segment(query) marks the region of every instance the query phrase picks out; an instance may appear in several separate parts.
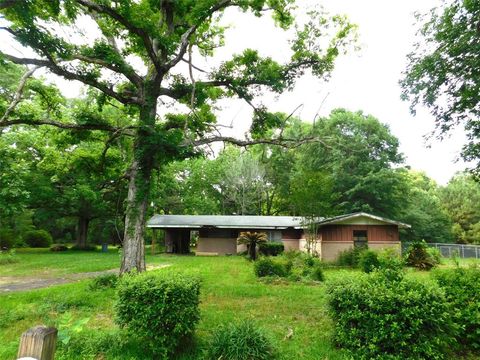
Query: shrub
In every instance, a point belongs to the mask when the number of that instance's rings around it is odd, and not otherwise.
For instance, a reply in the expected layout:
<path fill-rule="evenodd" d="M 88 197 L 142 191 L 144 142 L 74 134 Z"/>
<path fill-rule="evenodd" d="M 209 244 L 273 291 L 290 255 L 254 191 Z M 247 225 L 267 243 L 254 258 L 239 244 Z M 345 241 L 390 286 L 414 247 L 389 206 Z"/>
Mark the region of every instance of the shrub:
<path fill-rule="evenodd" d="M 260 254 L 267 256 L 276 256 L 282 254 L 284 251 L 284 244 L 280 242 L 266 242 L 264 243 L 260 243 L 259 246 L 259 250 Z"/>
<path fill-rule="evenodd" d="M 96 251 L 97 247 L 94 245 L 89 245 L 83 246 L 81 247 L 77 245 L 73 245 L 70 249 L 70 250 L 81 251 Z"/>
<path fill-rule="evenodd" d="M 438 264 L 433 257 L 429 254 L 427 245 L 424 240 L 420 242 L 418 241 L 412 243 L 408 248 L 405 261 L 408 266 L 411 266 L 421 270 L 429 270 L 434 267 Z"/>
<path fill-rule="evenodd" d="M 427 252 L 436 265 L 441 264 L 442 260 L 442 255 L 439 249 L 431 247 L 427 247 Z"/>
<path fill-rule="evenodd" d="M 0 250 L 5 249 L 10 249 L 15 246 L 16 241 L 15 236 L 13 231 L 9 229 L 0 229 Z"/>
<path fill-rule="evenodd" d="M 425 284 L 420 282 L 399 277 L 393 281 L 381 271 L 376 271 L 371 274 L 360 278 L 342 282 L 330 289 L 329 300 L 329 305 L 334 323 L 334 337 L 337 344 L 347 349 L 357 359 L 441 359 L 448 344 L 450 330 L 448 308 L 443 292 L 434 284 Z"/>
<path fill-rule="evenodd" d="M 310 278 L 315 281 L 319 281 L 321 282 L 325 280 L 322 264 L 320 262 L 317 262 L 310 268 L 309 275 Z"/>
<path fill-rule="evenodd" d="M 118 276 L 115 274 L 107 274 L 99 276 L 98 276 L 93 279 L 89 286 L 90 290 L 97 290 L 109 288 L 115 288 L 117 285 L 118 280 Z"/>
<path fill-rule="evenodd" d="M 239 323 L 222 326 L 216 329 L 213 334 L 212 339 L 207 350 L 207 359 L 238 360 L 268 360 L 277 358 L 277 352 L 270 339 L 261 328 L 257 327 L 249 321 L 244 321 Z"/>
<path fill-rule="evenodd" d="M 455 325 L 455 339 L 462 348 L 480 352 L 480 267 L 467 269 L 461 268 L 450 270 L 437 271 L 434 275 L 439 284 L 445 291 L 447 300 L 452 310 L 452 319 Z"/>
<path fill-rule="evenodd" d="M 23 238 L 25 242 L 29 247 L 36 248 L 45 248 L 49 247 L 52 243 L 52 237 L 49 232 L 48 232 L 44 230 L 33 230 L 26 232 L 23 236 Z"/>
<path fill-rule="evenodd" d="M 190 276 L 168 272 L 159 272 L 155 273 L 144 273 L 137 275 L 127 275 L 123 277 L 118 286 L 118 300 L 116 304 L 116 320 L 119 325 L 126 328 L 144 340 L 147 347 L 159 358 L 168 358 L 175 350 L 181 342 L 192 334 L 199 319 L 199 297 L 200 283 L 198 279 Z"/>
<path fill-rule="evenodd" d="M 336 264 L 340 266 L 357 267 L 360 255 L 361 252 L 365 250 L 366 249 L 355 248 L 351 248 L 340 252 L 340 253 L 336 261 Z"/>
<path fill-rule="evenodd" d="M 0 250 L 0 265 L 15 263 L 16 263 L 19 261 L 15 254 L 15 250 L 3 251 Z"/>
<path fill-rule="evenodd" d="M 50 247 L 50 251 L 54 252 L 58 252 L 67 251 L 68 249 L 69 248 L 65 245 L 61 244 L 54 244 Z"/>
<path fill-rule="evenodd" d="M 380 266 L 380 261 L 379 261 L 377 253 L 371 250 L 365 250 L 360 253 L 358 263 L 360 269 L 366 273 L 370 273 L 371 272 Z"/>
<path fill-rule="evenodd" d="M 254 264 L 254 271 L 256 276 L 259 277 L 273 276 L 286 277 L 291 273 L 292 264 L 290 260 L 283 258 L 277 258 L 273 259 L 269 257 L 264 257 L 257 260 Z"/>

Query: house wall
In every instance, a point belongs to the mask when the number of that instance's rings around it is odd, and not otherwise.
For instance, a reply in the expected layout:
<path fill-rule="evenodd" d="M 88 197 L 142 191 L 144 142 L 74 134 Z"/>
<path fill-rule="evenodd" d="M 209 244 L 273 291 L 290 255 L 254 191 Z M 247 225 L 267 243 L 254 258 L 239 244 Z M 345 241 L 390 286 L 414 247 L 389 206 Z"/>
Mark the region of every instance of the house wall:
<path fill-rule="evenodd" d="M 343 224 L 341 225 L 328 225 L 319 229 L 319 234 L 321 234 L 322 242 L 322 259 L 326 261 L 334 261 L 338 257 L 339 253 L 353 247 L 354 246 L 353 235 L 353 230 L 367 230 L 368 247 L 373 250 L 378 250 L 386 248 L 392 248 L 398 250 L 400 253 L 400 245 L 398 229 L 397 225 L 371 225 L 359 224 L 355 225 L 351 224 Z"/>
<path fill-rule="evenodd" d="M 353 241 L 353 230 L 367 230 L 367 234 L 368 242 L 398 242 L 399 238 L 398 227 L 395 225 L 329 225 L 319 228 L 323 242 L 336 241 Z"/>

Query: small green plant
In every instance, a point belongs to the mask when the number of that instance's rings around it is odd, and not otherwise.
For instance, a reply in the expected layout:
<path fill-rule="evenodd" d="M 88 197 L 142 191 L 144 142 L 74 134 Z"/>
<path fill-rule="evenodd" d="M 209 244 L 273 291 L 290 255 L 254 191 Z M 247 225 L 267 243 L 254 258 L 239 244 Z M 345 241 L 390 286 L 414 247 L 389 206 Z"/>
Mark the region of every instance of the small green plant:
<path fill-rule="evenodd" d="M 48 232 L 44 230 L 32 230 L 27 232 L 23 235 L 23 239 L 26 244 L 30 247 L 35 248 L 47 248 L 51 246 L 52 242 L 52 237 L 49 232 Z"/>
<path fill-rule="evenodd" d="M 199 320 L 200 315 L 199 304 L 200 281 L 194 277 L 166 271 L 159 272 L 125 275 L 123 276 L 117 287 L 118 299 L 115 306 L 116 312 L 116 321 L 122 328 L 126 328 L 130 333 L 143 339 L 146 347 L 151 350 L 155 358 L 165 359 L 170 357 L 181 343 L 192 335 Z"/>
<path fill-rule="evenodd" d="M 259 244 L 267 242 L 267 237 L 266 233 L 262 232 L 240 232 L 237 242 L 239 244 L 247 245 L 247 249 L 251 260 L 256 260 L 257 256 L 257 251 L 256 249 Z"/>
<path fill-rule="evenodd" d="M 378 268 L 379 268 L 380 264 L 377 253 L 371 250 L 365 250 L 360 253 L 358 263 L 359 268 L 366 273 L 369 273 L 373 271 Z"/>
<path fill-rule="evenodd" d="M 361 252 L 365 249 L 361 248 L 351 248 L 340 252 L 340 253 L 335 263 L 339 266 L 352 267 L 357 267 L 358 265 L 359 259 Z"/>
<path fill-rule="evenodd" d="M 399 276 L 391 276 L 395 270 L 378 270 L 359 278 L 346 280 L 333 285 L 329 292 L 329 305 L 334 325 L 334 339 L 338 345 L 348 350 L 355 359 L 389 359 L 393 360 L 410 359 L 443 359 L 451 340 L 451 331 L 449 309 L 443 291 L 435 284 L 427 284 L 402 277 L 402 273 L 395 273 Z"/>
<path fill-rule="evenodd" d="M 265 256 L 277 256 L 283 253 L 284 251 L 284 244 L 280 242 L 265 242 L 259 244 L 259 253 Z"/>
<path fill-rule="evenodd" d="M 412 243 L 409 247 L 406 254 L 405 261 L 406 265 L 414 267 L 420 270 L 429 270 L 438 265 L 435 259 L 429 254 L 428 249 L 426 242 L 422 240 L 423 241 L 417 241 Z"/>
<path fill-rule="evenodd" d="M 325 278 L 322 265 L 320 262 L 316 262 L 313 266 L 312 265 L 309 272 L 309 276 L 312 280 L 321 282 L 325 280 Z"/>
<path fill-rule="evenodd" d="M 442 255 L 439 249 L 432 247 L 428 247 L 427 250 L 427 252 L 433 261 L 434 263 L 438 265 L 442 263 Z"/>
<path fill-rule="evenodd" d="M 436 270 L 434 276 L 440 286 L 445 292 L 446 296 L 452 310 L 452 319 L 455 325 L 455 339 L 461 350 L 470 350 L 480 354 L 480 268 L 476 267 L 470 268 L 460 268 L 445 270 Z"/>
<path fill-rule="evenodd" d="M 16 263 L 20 261 L 19 260 L 14 250 L 8 250 L 6 251 L 0 251 L 0 265 Z"/>
<path fill-rule="evenodd" d="M 273 276 L 286 277 L 291 274 L 292 264 L 288 259 L 277 257 L 278 258 L 264 257 L 257 260 L 254 264 L 254 271 L 256 276 L 259 277 Z"/>
<path fill-rule="evenodd" d="M 16 240 L 14 232 L 10 229 L 0 228 L 0 251 L 2 250 L 6 250 L 10 249 L 15 246 L 16 242 Z"/>
<path fill-rule="evenodd" d="M 61 244 L 54 244 L 50 247 L 50 251 L 55 252 L 61 252 L 69 250 L 67 249 L 69 248 L 65 245 Z"/>
<path fill-rule="evenodd" d="M 242 321 L 244 322 L 230 324 L 219 327 L 214 332 L 206 353 L 206 359 L 239 360 L 271 360 L 277 358 L 277 352 L 272 342 L 262 329 L 257 327 L 250 321 Z"/>
<path fill-rule="evenodd" d="M 98 290 L 110 288 L 114 288 L 117 286 L 118 280 L 118 276 L 115 274 L 106 274 L 94 278 L 88 287 L 92 290 Z"/>
<path fill-rule="evenodd" d="M 58 326 L 58 338 L 60 342 L 64 345 L 68 345 L 72 337 L 76 334 L 82 332 L 89 320 L 89 318 L 75 319 L 72 314 L 72 313 L 68 312 L 64 313 L 60 319 Z"/>

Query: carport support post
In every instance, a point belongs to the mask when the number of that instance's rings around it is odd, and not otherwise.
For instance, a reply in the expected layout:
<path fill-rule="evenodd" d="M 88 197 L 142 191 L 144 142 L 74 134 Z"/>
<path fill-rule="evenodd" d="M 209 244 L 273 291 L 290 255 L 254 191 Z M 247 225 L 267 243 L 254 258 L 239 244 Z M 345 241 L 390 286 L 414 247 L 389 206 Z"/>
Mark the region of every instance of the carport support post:
<path fill-rule="evenodd" d="M 156 234 L 156 229 L 154 228 L 152 228 L 152 236 L 151 253 L 153 255 L 155 255 L 155 250 Z"/>

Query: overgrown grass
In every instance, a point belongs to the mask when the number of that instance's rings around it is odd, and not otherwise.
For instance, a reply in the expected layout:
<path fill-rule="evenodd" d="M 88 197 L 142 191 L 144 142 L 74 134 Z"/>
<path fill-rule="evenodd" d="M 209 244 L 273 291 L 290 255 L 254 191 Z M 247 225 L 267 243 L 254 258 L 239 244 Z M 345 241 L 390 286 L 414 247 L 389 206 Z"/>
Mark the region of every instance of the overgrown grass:
<path fill-rule="evenodd" d="M 329 283 L 348 277 L 365 276 L 358 270 L 326 268 L 325 273 L 326 283 L 311 285 L 299 283 L 281 284 L 266 284 L 258 281 L 253 272 L 252 263 L 240 257 L 204 257 L 157 255 L 147 257 L 147 264 L 171 264 L 169 270 L 197 274 L 201 279 L 201 319 L 196 331 L 195 346 L 186 346 L 178 359 L 186 360 L 201 359 L 202 351 L 207 345 L 211 337 L 212 329 L 229 322 L 252 319 L 272 335 L 283 359 L 345 359 L 345 353 L 333 346 L 331 340 L 332 324 L 327 312 L 326 289 Z M 122 343 L 118 341 L 119 330 L 113 321 L 114 313 L 115 289 L 105 288 L 92 291 L 89 287 L 93 280 L 83 280 L 79 282 L 33 291 L 0 295 L 0 360 L 15 359 L 19 339 L 22 332 L 35 325 L 44 324 L 62 327 L 65 319 L 71 317 L 73 322 L 88 318 L 84 328 L 66 347 L 59 343 L 56 359 L 142 359 L 142 348 L 134 339 Z M 6 275 L 4 269 L 12 276 L 56 276 L 75 272 L 104 270 L 119 267 L 119 253 L 112 249 L 108 253 L 94 252 L 51 253 L 47 250 L 22 250 L 17 253 L 21 260 L 18 264 L 2 265 L 2 275 Z M 408 269 L 408 275 L 432 282 L 430 274 Z M 103 349 L 103 355 L 96 357 L 94 349 Z M 285 339 L 291 328 L 294 334 Z"/>

